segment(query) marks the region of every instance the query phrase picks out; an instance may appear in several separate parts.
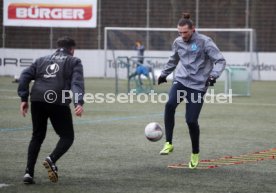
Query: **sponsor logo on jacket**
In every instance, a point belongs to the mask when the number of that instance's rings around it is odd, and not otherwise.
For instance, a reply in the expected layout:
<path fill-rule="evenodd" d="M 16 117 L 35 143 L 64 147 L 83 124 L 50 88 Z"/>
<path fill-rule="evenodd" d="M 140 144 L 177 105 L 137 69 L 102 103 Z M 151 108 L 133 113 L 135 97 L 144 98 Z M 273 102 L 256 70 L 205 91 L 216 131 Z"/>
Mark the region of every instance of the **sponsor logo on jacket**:
<path fill-rule="evenodd" d="M 46 73 L 48 74 L 44 74 L 44 78 L 52 78 L 56 77 L 56 74 L 59 70 L 59 65 L 56 63 L 52 64 L 51 64 L 46 67 Z"/>

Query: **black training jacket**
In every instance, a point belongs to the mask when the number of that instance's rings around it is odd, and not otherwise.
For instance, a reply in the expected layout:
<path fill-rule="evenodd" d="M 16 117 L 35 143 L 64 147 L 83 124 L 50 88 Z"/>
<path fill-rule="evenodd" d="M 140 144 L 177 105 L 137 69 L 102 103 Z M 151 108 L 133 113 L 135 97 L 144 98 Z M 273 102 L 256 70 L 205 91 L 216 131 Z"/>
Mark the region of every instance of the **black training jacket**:
<path fill-rule="evenodd" d="M 84 88 L 83 67 L 80 59 L 71 55 L 66 49 L 61 48 L 57 50 L 54 54 L 47 56 L 39 58 L 29 67 L 24 70 L 21 74 L 19 81 L 18 91 L 18 95 L 21 97 L 21 101 L 28 101 L 29 93 L 29 85 L 32 79 L 34 82 L 30 95 L 30 100 L 50 103 L 62 105 L 69 105 L 71 101 L 69 95 L 69 90 L 72 90 L 71 94 L 75 106 L 78 104 L 83 105 Z"/>

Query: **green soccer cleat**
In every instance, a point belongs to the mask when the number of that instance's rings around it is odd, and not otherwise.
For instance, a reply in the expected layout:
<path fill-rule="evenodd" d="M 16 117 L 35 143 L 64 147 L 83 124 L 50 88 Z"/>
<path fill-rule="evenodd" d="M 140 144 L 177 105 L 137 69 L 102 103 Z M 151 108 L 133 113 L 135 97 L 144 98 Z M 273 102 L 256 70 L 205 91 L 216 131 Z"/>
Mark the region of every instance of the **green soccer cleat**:
<path fill-rule="evenodd" d="M 199 153 L 197 154 L 193 154 L 192 152 L 191 157 L 191 161 L 189 163 L 189 167 L 190 169 L 194 169 L 198 166 L 199 162 Z"/>
<path fill-rule="evenodd" d="M 166 142 L 163 148 L 160 152 L 160 155 L 167 155 L 172 152 L 173 152 L 174 146 L 168 142 Z"/>

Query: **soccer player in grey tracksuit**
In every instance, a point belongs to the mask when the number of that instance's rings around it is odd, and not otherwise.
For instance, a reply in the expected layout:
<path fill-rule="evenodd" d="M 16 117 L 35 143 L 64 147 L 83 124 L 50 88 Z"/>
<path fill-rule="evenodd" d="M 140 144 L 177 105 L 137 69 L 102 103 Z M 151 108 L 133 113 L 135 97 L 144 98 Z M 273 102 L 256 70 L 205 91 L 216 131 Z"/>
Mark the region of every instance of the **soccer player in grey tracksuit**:
<path fill-rule="evenodd" d="M 199 141 L 200 131 L 198 122 L 198 118 L 203 104 L 203 97 L 207 90 L 208 86 L 213 86 L 217 79 L 221 74 L 225 68 L 226 62 L 220 51 L 211 38 L 208 37 L 195 31 L 195 28 L 189 14 L 183 14 L 183 16 L 178 23 L 178 29 L 179 37 L 176 38 L 172 46 L 172 53 L 159 78 L 158 79 L 158 84 L 166 82 L 166 77 L 176 69 L 175 78 L 169 94 L 169 99 L 165 107 L 165 113 L 164 120 L 165 118 L 166 141 L 164 147 L 160 152 L 161 155 L 166 155 L 173 151 L 172 139 L 175 120 L 175 110 L 179 103 L 185 100 L 186 102 L 186 122 L 188 126 L 192 145 L 191 161 L 189 163 L 189 168 L 193 169 L 198 165 L 199 159 Z"/>

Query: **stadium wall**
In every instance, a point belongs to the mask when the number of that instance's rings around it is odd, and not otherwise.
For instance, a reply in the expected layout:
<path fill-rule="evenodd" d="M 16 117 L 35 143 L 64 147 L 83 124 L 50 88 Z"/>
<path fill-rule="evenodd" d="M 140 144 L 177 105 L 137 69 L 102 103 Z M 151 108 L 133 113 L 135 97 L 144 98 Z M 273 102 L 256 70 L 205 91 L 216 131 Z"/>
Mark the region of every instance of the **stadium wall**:
<path fill-rule="evenodd" d="M 136 51 L 121 50 L 117 50 L 113 53 L 109 51 L 107 54 L 107 62 L 105 65 L 105 54 L 104 50 L 76 50 L 75 56 L 81 58 L 84 68 L 84 73 L 85 77 L 104 77 L 106 73 L 107 77 L 115 77 L 114 62 L 114 57 L 123 56 L 136 56 Z M 43 49 L 0 49 L 0 75 L 15 76 L 19 76 L 22 70 L 27 67 L 37 58 L 44 55 L 50 54 L 55 50 Z M 253 79 L 258 80 L 276 80 L 276 75 L 275 77 L 276 69 L 276 52 L 261 52 L 257 54 L 259 55 L 254 54 L 254 64 L 252 64 L 253 75 Z M 248 66 L 249 57 L 250 57 L 248 53 L 236 52 L 223 52 L 228 64 L 229 65 Z M 169 51 L 147 51 L 144 56 L 158 57 L 162 57 L 171 55 Z M 121 76 L 126 76 L 125 65 L 121 64 L 117 64 L 120 70 Z M 164 63 L 158 63 L 158 61 L 152 61 L 152 63 L 157 69 L 161 67 Z"/>

